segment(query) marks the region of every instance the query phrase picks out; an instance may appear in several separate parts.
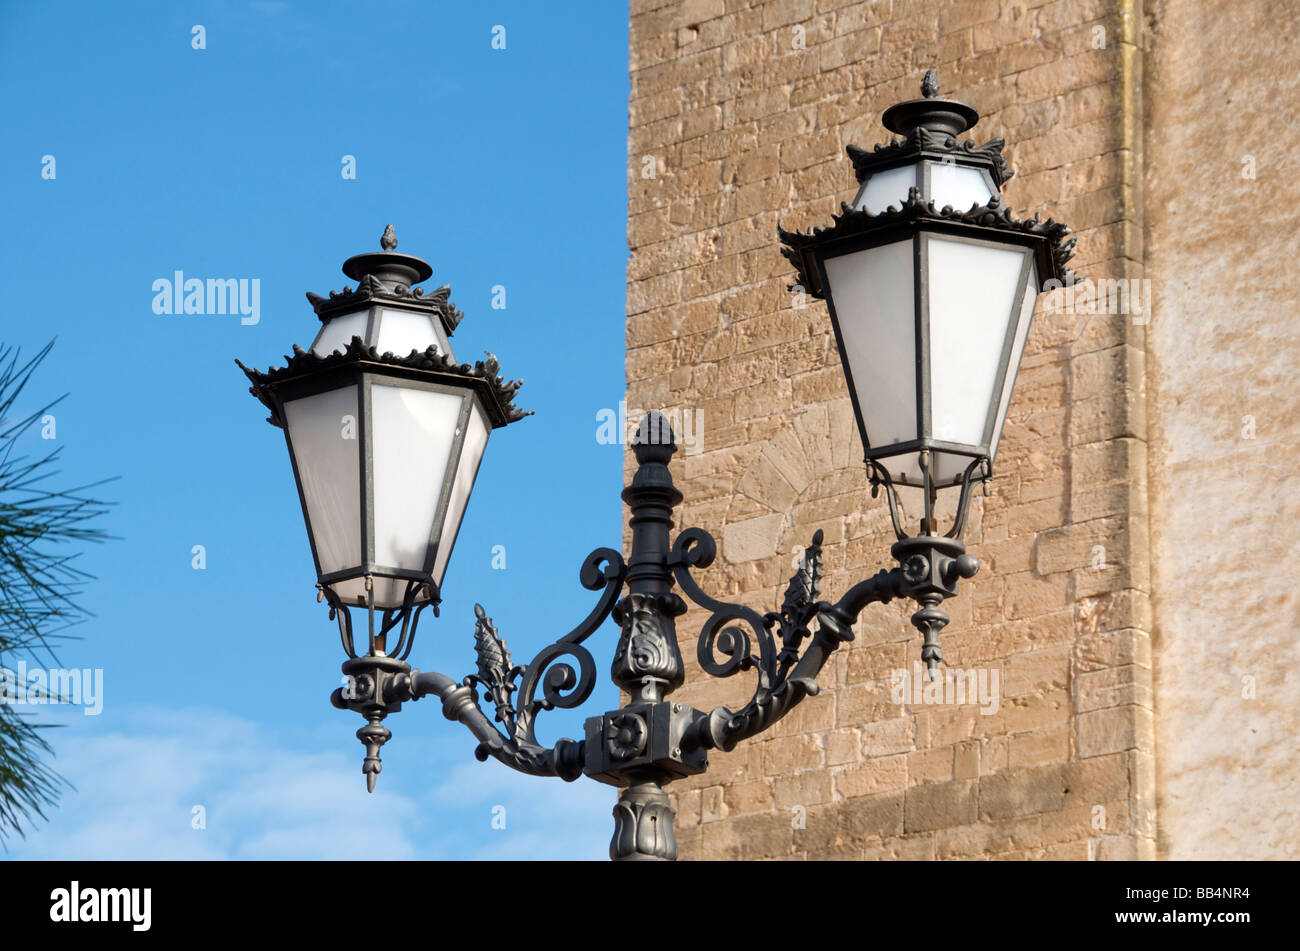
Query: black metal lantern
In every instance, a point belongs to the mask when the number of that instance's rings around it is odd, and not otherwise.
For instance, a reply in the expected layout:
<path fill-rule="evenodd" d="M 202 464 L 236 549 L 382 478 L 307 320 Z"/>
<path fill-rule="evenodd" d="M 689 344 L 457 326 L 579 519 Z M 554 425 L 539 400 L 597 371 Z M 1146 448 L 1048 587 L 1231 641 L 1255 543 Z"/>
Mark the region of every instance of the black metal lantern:
<path fill-rule="evenodd" d="M 998 190 L 1013 174 L 1004 166 L 1001 138 L 978 147 L 957 137 L 976 123 L 979 114 L 967 104 L 937 98 L 938 84 L 931 70 L 922 85 L 923 98 L 899 103 L 883 112 L 883 125 L 904 137 L 870 152 L 849 146 L 860 188 L 853 205 L 845 204 L 832 227 L 807 233 L 781 232 L 784 254 L 798 267 L 801 283 L 812 295 L 826 299 L 873 482 L 923 488 L 925 503 L 923 534 L 934 534 L 933 501 L 939 488 L 958 487 L 964 490 L 952 536 L 961 537 L 971 481 L 990 477 L 1037 294 L 1049 279 L 1069 283 L 1073 278 L 1065 266 L 1074 245 L 1066 227 L 1053 221 L 1014 221 Z"/>
<path fill-rule="evenodd" d="M 284 430 L 322 593 L 334 605 L 353 605 L 389 611 L 439 603 L 442 581 L 490 431 L 525 416 L 511 402 L 520 382 L 502 382 L 494 356 L 472 366 L 456 364 L 448 341 L 463 315 L 449 301 L 448 286 L 427 295 L 414 286 L 433 274 L 427 261 L 397 252 L 391 224 L 381 240 L 382 251 L 353 256 L 342 267 L 359 285 L 325 297 L 307 295 L 323 325 L 309 351 L 296 347 L 286 366 L 261 373 L 240 365 L 252 383 L 251 392 L 271 410 L 270 422 Z"/>

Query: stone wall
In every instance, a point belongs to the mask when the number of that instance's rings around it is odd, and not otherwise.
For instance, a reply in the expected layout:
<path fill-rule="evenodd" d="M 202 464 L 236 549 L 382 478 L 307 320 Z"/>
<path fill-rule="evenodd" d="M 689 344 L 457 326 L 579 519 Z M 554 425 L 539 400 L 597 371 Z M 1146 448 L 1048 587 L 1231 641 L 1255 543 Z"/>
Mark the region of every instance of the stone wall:
<path fill-rule="evenodd" d="M 1300 496 L 1289 480 L 1300 464 L 1300 312 L 1297 141 L 1293 117 L 1300 112 L 1297 11 L 1287 0 L 1180 2 L 1148 4 L 1150 37 L 1147 146 L 1147 262 L 1158 304 L 1150 329 L 1148 378 L 1151 390 L 1153 557 L 1155 579 L 1160 853 L 1171 858 L 1300 858 L 1300 766 L 1300 680 L 1293 662 L 1300 619 L 1300 586 L 1289 566 L 1300 558 Z"/>
<path fill-rule="evenodd" d="M 844 146 L 887 141 L 879 111 L 916 94 L 925 68 L 937 69 L 943 92 L 981 111 L 976 140 L 1005 136 L 1014 177 L 1003 194 L 1019 216 L 1055 216 L 1079 235 L 1074 270 L 1091 280 L 1144 279 L 1144 235 L 1166 269 L 1201 268 L 1220 251 L 1212 237 L 1175 232 L 1187 215 L 1207 214 L 1221 176 L 1236 174 L 1235 154 L 1213 169 L 1185 160 L 1176 143 L 1215 130 L 1198 112 L 1241 67 L 1233 60 L 1200 77 L 1199 100 L 1168 92 L 1162 107 L 1176 125 L 1156 169 L 1144 174 L 1143 150 L 1156 148 L 1143 115 L 1143 64 L 1150 37 L 1139 0 L 684 0 L 631 0 L 627 406 L 695 413 L 695 444 L 675 457 L 673 473 L 686 497 L 678 526 L 702 525 L 719 538 L 720 559 L 697 577 L 715 596 L 774 611 L 801 545 L 824 530 L 827 598 L 889 563 L 890 532 L 884 501 L 870 499 L 858 439 L 824 304 L 788 293 L 792 269 L 779 254 L 775 228 L 822 225 L 855 188 Z M 709 773 L 672 787 L 683 858 L 1149 858 L 1157 856 L 1155 737 L 1175 752 L 1162 802 L 1177 801 L 1178 832 L 1210 823 L 1195 798 L 1244 763 L 1154 723 L 1149 473 L 1169 501 L 1157 522 L 1160 577 L 1168 589 L 1161 637 L 1175 649 L 1160 684 L 1173 708 L 1190 685 L 1198 700 L 1184 715 L 1205 724 L 1226 682 L 1248 670 L 1278 689 L 1289 667 L 1264 662 L 1296 619 L 1295 586 L 1267 637 L 1226 625 L 1232 614 L 1193 617 L 1205 552 L 1226 535 L 1213 478 L 1237 416 L 1256 413 L 1261 439 L 1233 445 L 1242 465 L 1268 466 L 1297 416 L 1267 399 L 1266 378 L 1239 361 L 1206 458 L 1183 440 L 1199 409 L 1178 404 L 1183 385 L 1212 390 L 1223 353 L 1187 356 L 1215 338 L 1166 329 L 1206 320 L 1189 287 L 1178 309 L 1156 314 L 1162 375 L 1147 372 L 1150 299 L 1139 314 L 1082 313 L 1038 303 L 988 499 L 976 498 L 966 542 L 985 567 L 945 609 L 953 618 L 942 639 L 947 664 L 999 676 L 1001 705 L 989 716 L 977 705 L 894 703 L 889 675 L 918 661 L 921 644 L 904 604 L 872 608 L 821 676 L 824 689 L 771 731 L 728 754 L 713 754 Z M 694 662 L 699 610 L 678 620 L 689 678 L 675 698 L 703 709 L 746 701 L 752 682 L 706 680 Z M 1173 84 L 1216 44 L 1211 31 L 1159 63 Z M 1284 767 L 1268 750 L 1280 735 L 1253 719 L 1249 752 L 1279 781 Z M 1250 854 L 1241 837 L 1266 822 L 1264 816 L 1196 854 Z M 1219 283 L 1218 326 L 1245 321 L 1232 283 Z M 1148 378 L 1156 380 L 1161 449 L 1148 453 Z M 1262 290 L 1258 304 L 1275 344 L 1287 314 Z M 1255 511 L 1241 498 L 1242 517 L 1294 516 L 1281 495 Z M 1238 189 L 1250 210 L 1276 199 L 1262 180 Z M 1216 656 L 1218 681 L 1196 683 L 1207 650 Z M 1282 149 L 1260 145 L 1260 160 L 1281 176 Z M 1147 227 L 1143 184 L 1164 206 Z M 1216 588 L 1215 611 L 1233 610 L 1227 580 Z M 1242 227 L 1239 254 L 1261 253 L 1256 245 Z M 1204 191 L 1181 205 L 1190 175 Z M 1274 354 L 1267 373 L 1287 365 Z"/>

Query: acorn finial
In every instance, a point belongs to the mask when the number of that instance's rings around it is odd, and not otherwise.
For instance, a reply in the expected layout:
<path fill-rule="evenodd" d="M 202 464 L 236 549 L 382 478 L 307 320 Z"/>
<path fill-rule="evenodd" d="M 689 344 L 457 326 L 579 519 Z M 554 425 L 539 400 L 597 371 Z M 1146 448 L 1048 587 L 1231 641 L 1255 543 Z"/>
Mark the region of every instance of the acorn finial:
<path fill-rule="evenodd" d="M 397 238 L 393 224 L 387 224 L 381 237 L 381 248 L 385 251 L 394 251 L 397 246 Z"/>
<path fill-rule="evenodd" d="M 923 98 L 936 98 L 939 92 L 939 85 L 936 72 L 932 69 L 928 69 L 924 75 L 921 90 Z"/>

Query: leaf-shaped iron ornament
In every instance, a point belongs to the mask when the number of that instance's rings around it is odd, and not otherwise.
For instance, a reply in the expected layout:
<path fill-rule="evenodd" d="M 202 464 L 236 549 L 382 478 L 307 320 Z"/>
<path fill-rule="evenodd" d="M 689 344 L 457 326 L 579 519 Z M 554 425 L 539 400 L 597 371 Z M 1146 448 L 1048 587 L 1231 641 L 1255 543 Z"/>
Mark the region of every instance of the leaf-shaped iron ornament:
<path fill-rule="evenodd" d="M 811 634 L 808 627 L 817 616 L 819 609 L 818 599 L 822 568 L 822 552 L 823 532 L 819 529 L 814 534 L 811 545 L 804 551 L 799 566 L 788 585 L 780 611 L 767 614 L 764 619 L 777 626 L 782 640 L 782 648 L 778 656 L 778 681 L 782 679 L 790 667 L 797 662 L 802 641 Z"/>
<path fill-rule="evenodd" d="M 501 639 L 491 618 L 486 617 L 484 608 L 476 603 L 473 609 L 476 617 L 475 638 L 475 650 L 478 658 L 477 667 L 478 673 L 468 678 L 485 687 L 496 706 L 496 721 L 505 724 L 508 731 L 514 732 L 514 717 L 511 702 L 511 695 L 516 688 L 514 681 L 520 671 L 512 667 L 510 653 L 505 641 Z"/>

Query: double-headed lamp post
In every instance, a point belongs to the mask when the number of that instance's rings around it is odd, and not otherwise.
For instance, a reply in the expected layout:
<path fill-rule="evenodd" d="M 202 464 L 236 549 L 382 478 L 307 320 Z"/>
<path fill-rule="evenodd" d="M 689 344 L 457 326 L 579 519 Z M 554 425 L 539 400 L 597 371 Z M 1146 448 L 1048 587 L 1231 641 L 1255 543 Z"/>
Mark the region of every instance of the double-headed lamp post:
<path fill-rule="evenodd" d="M 706 770 L 708 750 L 727 750 L 770 727 L 807 696 L 818 693 L 817 675 L 869 604 L 907 597 L 920 604 L 911 621 L 923 635 L 922 657 L 933 677 L 942 658 L 937 636 L 949 619 L 938 606 L 980 567 L 962 543 L 973 483 L 989 481 L 1036 297 L 1047 280 L 1070 282 L 1068 229 L 1058 223 L 1014 220 L 998 193 L 1009 176 L 998 139 L 978 147 L 957 137 L 979 119 L 971 106 L 941 98 L 931 71 L 918 98 L 885 110 L 883 124 L 903 137 L 871 152 L 849 147 L 861 189 L 828 229 L 779 235 L 807 293 L 826 299 L 863 443 L 873 497 L 884 487 L 897 540 L 890 550 L 898 565 L 859 582 L 836 602 L 820 601 L 822 531 L 816 531 L 778 611 L 767 613 L 710 598 L 691 574 L 712 564 L 717 546 L 709 532 L 691 527 L 672 537 L 674 507 L 683 500 L 668 470 L 676 441 L 662 414 L 643 418 L 633 443 L 638 469 L 621 496 L 630 509 L 631 552 L 599 547 L 581 565 L 580 583 L 600 596 L 587 618 L 524 666 L 516 666 L 490 618 L 475 605 L 477 670 L 460 681 L 407 664 L 420 614 L 440 602 L 443 577 L 490 432 L 526 416 L 512 403 L 520 383 L 503 381 L 494 356 L 473 365 L 456 363 L 449 341 L 461 318 L 445 287 L 427 294 L 415 286 L 432 275 L 425 260 L 399 253 L 389 225 L 379 251 L 351 257 L 342 269 L 358 286 L 322 297 L 307 295 L 323 325 L 309 351 L 296 347 L 286 366 L 263 373 L 241 366 L 286 439 L 323 597 L 339 627 L 348 686 L 333 691 L 332 704 L 361 714 L 366 784 L 373 791 L 383 745 L 392 735 L 382 722 L 405 702 L 436 695 L 447 719 L 463 723 L 479 741 L 476 753 L 526 773 L 574 780 L 583 775 L 620 788 L 610 853 L 614 859 L 675 859 L 677 851 L 666 784 Z M 709 613 L 698 637 L 698 663 L 712 677 L 754 672 L 754 694 L 742 708 L 703 712 L 667 698 L 685 679 L 674 621 L 688 606 L 674 588 Z M 621 708 L 586 719 L 584 738 L 542 746 L 534 729 L 540 711 L 579 706 L 596 684 L 595 662 L 584 643 L 610 616 L 621 627 L 610 674 L 627 699 Z M 906 534 L 896 486 L 920 487 L 924 512 L 915 536 Z M 958 493 L 954 522 L 941 535 L 934 504 L 943 489 Z M 481 710 L 479 690 L 492 702 L 492 718 Z"/>

